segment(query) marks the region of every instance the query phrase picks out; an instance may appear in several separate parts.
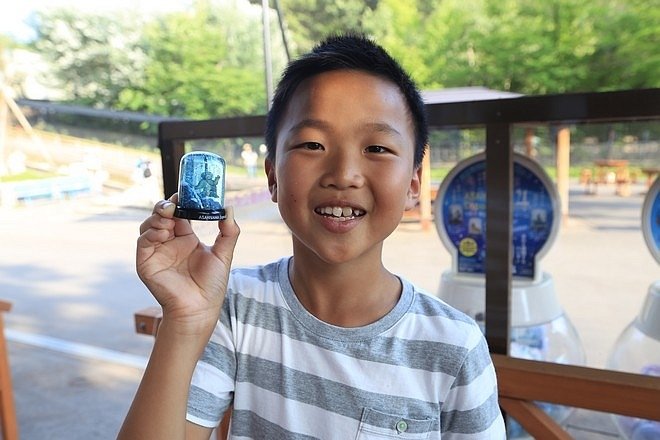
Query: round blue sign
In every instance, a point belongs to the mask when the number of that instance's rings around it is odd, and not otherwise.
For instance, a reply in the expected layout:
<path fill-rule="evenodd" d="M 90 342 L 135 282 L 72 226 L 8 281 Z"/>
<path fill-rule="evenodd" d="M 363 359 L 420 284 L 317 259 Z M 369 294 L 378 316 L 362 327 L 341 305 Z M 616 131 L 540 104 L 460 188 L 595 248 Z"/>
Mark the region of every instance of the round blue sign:
<path fill-rule="evenodd" d="M 436 201 L 436 222 L 442 241 L 455 256 L 455 268 L 459 273 L 480 274 L 485 273 L 486 241 L 486 204 L 485 157 L 482 153 L 458 164 L 447 177 L 440 188 Z M 514 277 L 531 278 L 536 277 L 536 261 L 544 252 L 556 232 L 559 208 L 558 197 L 550 180 L 539 165 L 520 155 L 514 155 L 514 166 L 513 223 L 512 228 L 513 246 L 512 271 Z"/>
<path fill-rule="evenodd" d="M 642 212 L 642 231 L 649 250 L 658 263 L 660 263 L 660 178 L 656 178 L 654 182 L 649 189 L 644 201 Z"/>

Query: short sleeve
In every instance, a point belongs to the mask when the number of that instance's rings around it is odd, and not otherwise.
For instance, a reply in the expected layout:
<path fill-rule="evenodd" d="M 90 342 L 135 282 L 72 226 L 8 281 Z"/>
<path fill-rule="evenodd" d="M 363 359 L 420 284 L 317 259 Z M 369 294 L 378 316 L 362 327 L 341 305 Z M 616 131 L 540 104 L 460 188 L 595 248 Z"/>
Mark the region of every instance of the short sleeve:
<path fill-rule="evenodd" d="M 454 382 L 442 407 L 441 420 L 442 439 L 448 439 L 459 437 L 464 440 L 470 438 L 483 440 L 490 439 L 500 440 L 506 438 L 505 426 L 498 402 L 497 384 L 495 371 L 485 339 L 479 331 L 479 341 L 472 349 L 468 351 Z"/>
<path fill-rule="evenodd" d="M 225 412 L 232 404 L 236 371 L 236 357 L 232 335 L 230 311 L 232 302 L 229 293 L 225 300 L 219 321 L 195 368 L 192 379 L 188 398 L 187 413 L 187 420 L 199 425 L 212 428 L 219 424 Z"/>

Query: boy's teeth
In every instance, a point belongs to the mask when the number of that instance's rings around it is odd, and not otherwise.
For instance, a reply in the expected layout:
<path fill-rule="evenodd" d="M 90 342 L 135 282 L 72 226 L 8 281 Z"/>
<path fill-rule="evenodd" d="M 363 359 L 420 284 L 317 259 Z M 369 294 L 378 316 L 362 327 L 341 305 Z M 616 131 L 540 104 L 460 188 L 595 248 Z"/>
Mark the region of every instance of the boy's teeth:
<path fill-rule="evenodd" d="M 357 209 L 354 209 L 350 207 L 326 207 L 319 210 L 321 214 L 329 215 L 340 218 L 341 217 L 351 217 L 355 215 L 361 215 L 361 211 Z"/>

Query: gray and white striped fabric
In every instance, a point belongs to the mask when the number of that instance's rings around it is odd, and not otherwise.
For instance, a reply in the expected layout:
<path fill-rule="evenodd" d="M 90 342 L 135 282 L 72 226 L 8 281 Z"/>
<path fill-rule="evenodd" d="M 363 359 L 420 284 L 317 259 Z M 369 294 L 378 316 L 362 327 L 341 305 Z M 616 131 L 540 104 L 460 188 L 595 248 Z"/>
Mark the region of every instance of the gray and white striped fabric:
<path fill-rule="evenodd" d="M 498 407 L 495 373 L 484 338 L 473 320 L 435 297 L 419 291 L 404 279 L 400 301 L 390 313 L 375 323 L 360 328 L 342 328 L 322 322 L 305 310 L 295 296 L 288 277 L 288 257 L 268 265 L 233 270 L 220 320 L 196 368 L 190 390 L 187 419 L 194 423 L 209 427 L 216 427 L 229 405 L 233 405 L 231 439 L 367 439 L 389 438 L 408 439 L 505 439 L 503 420 Z"/>

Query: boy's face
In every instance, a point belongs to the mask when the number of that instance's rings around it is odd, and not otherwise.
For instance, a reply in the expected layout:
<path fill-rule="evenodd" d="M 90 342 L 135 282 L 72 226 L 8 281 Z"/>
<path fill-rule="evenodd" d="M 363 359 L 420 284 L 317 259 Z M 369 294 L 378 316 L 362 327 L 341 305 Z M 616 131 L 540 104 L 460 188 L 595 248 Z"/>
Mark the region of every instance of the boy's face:
<path fill-rule="evenodd" d="M 404 97 L 395 84 L 373 75 L 351 69 L 323 73 L 308 79 L 299 85 L 292 97 L 278 131 L 275 163 L 266 162 L 266 168 L 273 201 L 277 202 L 283 219 L 292 231 L 295 251 L 315 255 L 326 262 L 338 263 L 346 262 L 372 252 L 380 258 L 381 243 L 399 224 L 404 210 L 414 208 L 420 191 L 420 170 L 414 168 L 414 129 Z"/>

